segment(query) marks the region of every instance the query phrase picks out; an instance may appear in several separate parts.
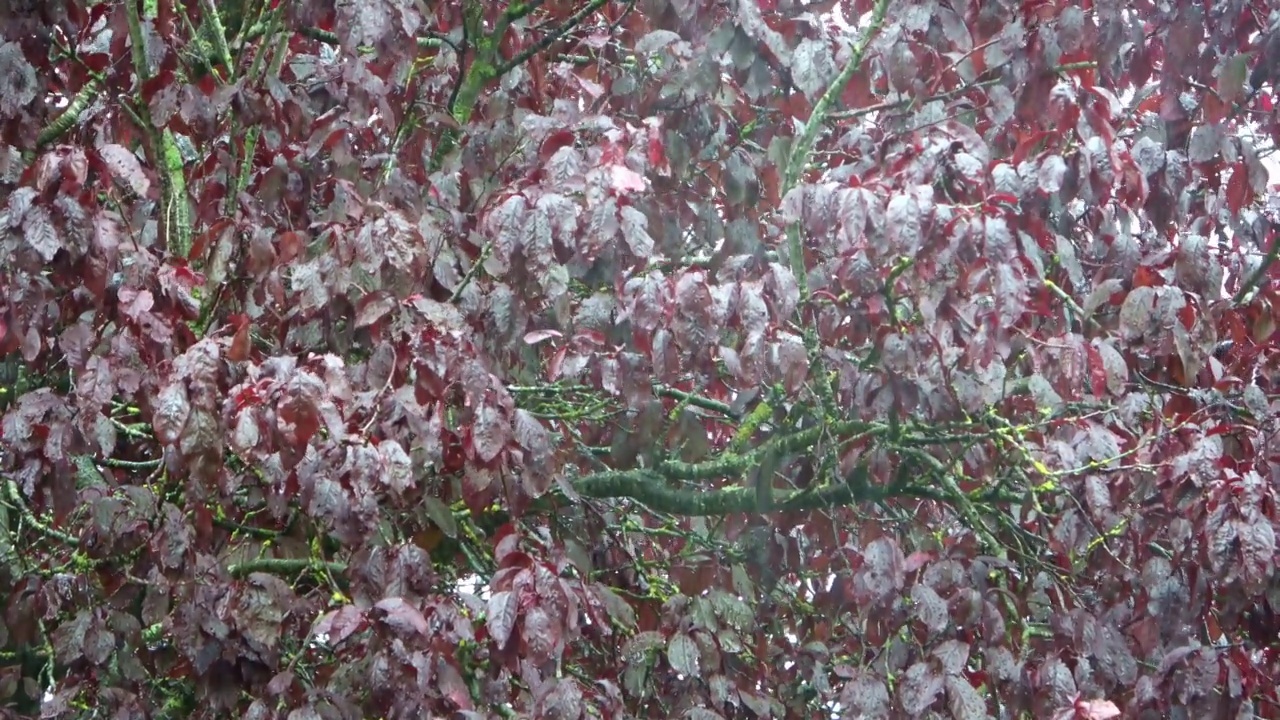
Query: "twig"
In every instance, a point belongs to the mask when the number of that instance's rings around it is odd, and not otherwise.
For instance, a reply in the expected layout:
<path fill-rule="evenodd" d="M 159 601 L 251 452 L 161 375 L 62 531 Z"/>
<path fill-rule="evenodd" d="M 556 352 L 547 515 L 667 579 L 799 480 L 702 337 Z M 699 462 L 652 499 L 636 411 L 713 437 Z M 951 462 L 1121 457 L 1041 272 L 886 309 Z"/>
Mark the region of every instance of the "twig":
<path fill-rule="evenodd" d="M 1267 254 L 1260 265 L 1250 276 L 1233 297 L 1233 304 L 1240 305 L 1251 291 L 1259 285 L 1280 253 L 1280 238 L 1273 238 L 1272 244 Z"/>
<path fill-rule="evenodd" d="M 446 36 L 438 33 L 428 31 L 423 33 L 423 36 L 414 39 L 419 48 L 433 48 L 442 45 L 448 46 L 456 52 L 460 52 L 460 47 Z M 312 27 L 302 27 L 294 30 L 300 35 L 331 45 L 339 45 L 340 41 L 336 33 Z M 266 29 L 265 25 L 259 32 L 264 34 Z"/>
<path fill-rule="evenodd" d="M 946 100 L 971 90 L 995 85 L 1001 83 L 1001 78 L 993 78 L 971 83 L 922 99 L 908 98 L 900 100 L 883 102 L 867 107 L 830 113 L 826 116 L 830 119 L 840 120 L 857 118 L 874 113 L 906 107 L 918 102 L 922 104 L 942 100 Z"/>
<path fill-rule="evenodd" d="M 19 512 L 25 521 L 29 523 L 41 534 L 67 545 L 78 546 L 80 541 L 72 535 L 53 528 L 39 520 L 25 503 L 15 482 L 10 479 L 4 479 L 4 485 L 9 501 Z"/>
<path fill-rule="evenodd" d="M 448 300 L 450 304 L 457 302 L 460 298 L 462 293 L 479 272 L 480 268 L 487 259 L 492 249 L 493 243 L 491 240 L 483 246 L 480 253 Z"/>
<path fill-rule="evenodd" d="M 545 49 L 565 35 L 582 21 L 585 17 L 606 4 L 609 0 L 592 0 L 558 27 L 532 45 L 526 48 L 510 60 L 498 66 L 496 72 L 496 76 L 500 77 L 525 62 L 534 55 Z"/>

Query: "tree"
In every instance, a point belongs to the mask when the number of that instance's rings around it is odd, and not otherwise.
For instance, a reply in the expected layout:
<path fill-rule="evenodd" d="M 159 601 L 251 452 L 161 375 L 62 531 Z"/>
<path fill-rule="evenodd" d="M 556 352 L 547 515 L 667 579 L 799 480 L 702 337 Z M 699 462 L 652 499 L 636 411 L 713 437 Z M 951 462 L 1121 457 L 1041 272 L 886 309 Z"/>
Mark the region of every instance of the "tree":
<path fill-rule="evenodd" d="M 1278 132 L 1265 2 L 951 3 L 934 0 L 531 0 L 504 2 L 66 0 L 0 9 L 0 599 L 0 697 L 6 717 L 485 718 L 1280 717 L 1275 522 L 1276 237 L 1266 161 Z"/>

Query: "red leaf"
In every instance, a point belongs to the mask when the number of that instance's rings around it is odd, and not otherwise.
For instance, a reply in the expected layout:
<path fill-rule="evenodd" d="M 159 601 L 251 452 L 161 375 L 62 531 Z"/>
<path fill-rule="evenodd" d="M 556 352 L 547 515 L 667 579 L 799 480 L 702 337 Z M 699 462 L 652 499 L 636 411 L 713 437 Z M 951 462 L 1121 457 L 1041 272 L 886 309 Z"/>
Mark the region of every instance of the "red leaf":
<path fill-rule="evenodd" d="M 1212 92 L 1208 92 L 1203 94 L 1203 109 L 1205 122 L 1220 122 L 1228 118 L 1231 113 L 1232 107 L 1230 103 L 1224 101 L 1216 94 Z"/>
<path fill-rule="evenodd" d="M 294 231 L 287 231 L 280 234 L 276 240 L 276 246 L 278 254 L 278 259 L 281 264 L 287 264 L 292 262 L 295 258 L 299 256 L 304 247 L 305 242 L 302 236 L 298 233 Z"/>
<path fill-rule="evenodd" d="M 473 708 L 473 704 L 468 686 L 458 668 L 452 663 L 447 661 L 445 656 L 442 654 L 437 656 L 436 663 L 436 681 L 443 696 L 461 710 L 470 712 Z"/>
<path fill-rule="evenodd" d="M 1099 350 L 1093 344 L 1085 345 L 1089 366 L 1089 373 L 1090 393 L 1101 396 L 1107 392 L 1107 373 L 1105 364 Z"/>
<path fill-rule="evenodd" d="M 242 362 L 248 359 L 250 351 L 250 324 L 247 318 L 241 316 L 238 326 L 227 351 L 227 359 L 232 362 Z"/>
<path fill-rule="evenodd" d="M 1231 212 L 1238 215 L 1242 208 L 1252 200 L 1252 190 L 1250 186 L 1248 169 L 1245 161 L 1241 160 L 1231 166 L 1232 172 L 1226 188 L 1226 195 L 1227 205 Z"/>
<path fill-rule="evenodd" d="M 648 138 L 646 146 L 648 162 L 651 168 L 663 168 L 666 164 L 666 152 L 664 143 L 662 137 L 660 125 L 655 123 L 649 125 L 648 132 Z"/>
<path fill-rule="evenodd" d="M 1121 712 L 1113 701 L 1099 699 L 1097 700 L 1078 700 L 1075 705 L 1075 717 L 1084 720 L 1109 720 L 1120 716 Z"/>
<path fill-rule="evenodd" d="M 544 163 L 556 154 L 562 147 L 571 146 L 576 142 L 576 135 L 567 129 L 559 129 L 549 134 L 542 144 L 539 150 L 539 157 Z"/>

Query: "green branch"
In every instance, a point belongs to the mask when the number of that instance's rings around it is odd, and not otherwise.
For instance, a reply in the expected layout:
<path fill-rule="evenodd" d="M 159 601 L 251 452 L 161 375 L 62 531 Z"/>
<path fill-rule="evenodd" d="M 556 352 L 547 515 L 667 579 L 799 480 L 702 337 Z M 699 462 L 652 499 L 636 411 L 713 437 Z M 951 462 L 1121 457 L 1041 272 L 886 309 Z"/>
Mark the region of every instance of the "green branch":
<path fill-rule="evenodd" d="M 294 29 L 299 35 L 335 46 L 340 45 L 340 40 L 336 33 L 312 27 L 303 27 Z M 457 45 L 449 40 L 446 36 L 431 32 L 427 32 L 414 40 L 419 48 L 435 48 L 446 45 L 458 51 Z M 251 29 L 252 37 L 256 37 L 266 33 L 268 29 L 264 24 Z"/>
<path fill-rule="evenodd" d="M 736 486 L 713 490 L 678 489 L 668 486 L 663 476 L 652 470 L 638 469 L 625 471 L 607 471 L 572 480 L 572 487 L 583 497 L 599 499 L 632 499 L 657 512 L 693 517 L 721 516 L 736 513 L 756 513 L 760 510 L 754 488 Z M 801 510 L 837 506 L 875 498 L 873 488 L 846 483 L 834 483 L 814 488 L 780 493 L 775 496 L 770 510 Z"/>
<path fill-rule="evenodd" d="M 1260 264 L 1248 277 L 1234 296 L 1232 301 L 1234 305 L 1241 305 L 1250 294 L 1255 288 L 1259 287 L 1271 266 L 1280 254 L 1280 238 L 1274 239 L 1267 253 Z"/>
<path fill-rule="evenodd" d="M 806 165 L 826 116 L 854 74 L 859 68 L 870 42 L 878 33 L 883 23 L 889 4 L 888 0 L 877 0 L 869 25 L 865 28 L 854 47 L 851 58 L 815 105 L 810 116 L 792 148 L 783 175 L 782 198 L 795 188 Z M 796 277 L 802 299 L 807 298 L 807 269 L 804 262 L 799 229 L 794 222 L 788 234 L 792 271 Z"/>
<path fill-rule="evenodd" d="M 775 493 L 768 508 L 760 508 L 754 487 L 736 486 L 712 490 L 675 488 L 666 483 L 669 477 L 655 470 L 639 469 L 595 473 L 570 481 L 574 490 L 583 497 L 598 499 L 631 499 L 643 504 L 653 511 L 689 517 L 721 516 L 736 513 L 796 511 L 844 506 L 856 503 L 887 500 L 895 497 L 925 499 L 959 505 L 971 514 L 974 502 L 958 490 L 953 483 L 941 482 L 931 474 L 922 477 L 910 471 L 914 464 L 904 463 L 897 479 L 889 485 L 872 485 L 867 482 L 868 468 L 861 464 L 849 477 L 803 489 Z M 992 502 L 1010 502 L 1018 499 L 1010 494 L 991 497 Z"/>
<path fill-rule="evenodd" d="M 36 144 L 38 148 L 49 144 L 71 129 L 77 122 L 81 114 L 89 107 L 100 91 L 102 84 L 102 76 L 98 73 L 91 73 L 88 80 L 78 93 L 74 96 L 64 111 L 38 134 Z"/>
<path fill-rule="evenodd" d="M 784 174 L 783 194 L 794 188 L 813 148 L 819 131 L 828 113 L 853 76 L 859 69 L 868 47 L 881 28 L 887 12 L 889 0 L 879 0 L 873 10 L 869 25 L 864 29 L 853 49 L 852 55 L 846 65 L 832 82 L 814 107 L 809 118 L 792 148 Z"/>
<path fill-rule="evenodd" d="M 160 216 L 158 220 L 159 232 L 166 248 L 172 254 L 186 258 L 190 250 L 192 238 L 191 209 L 187 195 L 181 155 L 171 130 L 156 125 L 148 110 L 142 116 L 144 104 L 139 103 L 139 116 L 146 119 L 140 129 L 146 135 L 153 154 L 153 163 L 161 178 Z M 145 39 L 137 2 L 126 0 L 125 4 L 133 67 L 139 88 L 151 78 L 145 51 Z M 156 8 L 155 3 L 146 3 L 147 19 L 153 19 Z"/>
<path fill-rule="evenodd" d="M 741 419 L 741 413 L 735 411 L 729 404 L 709 398 L 666 386 L 657 386 L 654 392 L 659 396 L 670 397 L 693 406 L 718 413 L 728 418 L 736 420 Z"/>
<path fill-rule="evenodd" d="M 253 573 L 258 572 L 273 574 L 294 574 L 312 571 L 324 577 L 330 574 L 337 576 L 343 574 L 347 569 L 346 564 L 334 561 L 321 561 L 308 558 L 259 558 L 229 565 L 228 570 L 229 574 L 237 578 L 241 578 Z"/>
<path fill-rule="evenodd" d="M 204 15 L 206 24 L 202 24 L 202 29 L 207 26 L 209 39 L 212 43 L 214 51 L 219 61 L 222 62 L 228 74 L 232 73 L 234 66 L 226 39 L 226 32 L 218 9 L 214 0 L 201 0 L 201 8 Z"/>
<path fill-rule="evenodd" d="M 504 14 L 508 21 L 512 22 L 523 18 L 527 16 L 544 4 L 545 0 L 529 0 L 526 2 L 516 2 L 509 5 Z"/>
<path fill-rule="evenodd" d="M 511 4 L 489 33 L 482 32 L 483 0 L 465 0 L 463 24 L 472 54 L 469 64 L 465 66 L 448 107 L 448 112 L 460 127 L 470 120 L 483 89 L 492 81 L 500 78 L 561 38 L 580 23 L 585 17 L 606 4 L 608 0 L 591 0 L 556 28 L 509 60 L 502 60 L 500 49 L 501 40 L 511 23 L 526 16 L 541 4 L 541 0 Z M 457 143 L 460 130 L 451 127 L 445 128 L 431 159 L 431 170 L 438 170 Z"/>
<path fill-rule="evenodd" d="M 30 524 L 37 532 L 60 543 L 74 547 L 79 546 L 79 540 L 71 535 L 56 529 L 39 520 L 26 504 L 23 499 L 15 482 L 9 478 L 3 481 L 8 500 L 26 522 Z"/>
<path fill-rule="evenodd" d="M 871 41 L 878 33 L 884 21 L 890 0 L 878 0 L 869 23 L 855 44 L 849 61 L 832 82 L 815 105 L 800 134 L 796 137 L 783 170 L 783 181 L 779 196 L 784 198 L 795 189 L 808 162 L 819 132 L 832 108 L 852 77 L 859 69 Z M 837 411 L 830 378 L 823 367 L 821 346 L 813 323 L 806 324 L 801 317 L 800 325 L 806 327 L 803 337 L 812 373 L 815 377 L 814 389 L 825 413 Z M 789 263 L 798 288 L 800 301 L 795 312 L 800 313 L 811 300 L 808 282 L 808 269 L 805 260 L 800 221 L 789 223 L 787 230 Z"/>

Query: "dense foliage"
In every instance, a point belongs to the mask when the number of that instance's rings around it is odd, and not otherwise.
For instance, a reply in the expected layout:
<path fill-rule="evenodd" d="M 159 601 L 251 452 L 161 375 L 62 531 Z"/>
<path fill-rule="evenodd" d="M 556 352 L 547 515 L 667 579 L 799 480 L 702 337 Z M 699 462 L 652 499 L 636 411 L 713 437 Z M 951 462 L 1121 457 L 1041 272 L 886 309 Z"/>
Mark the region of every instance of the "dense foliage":
<path fill-rule="evenodd" d="M 455 0 L 28 0 L 0 6 L 0 714 L 52 718 L 953 718 L 1280 717 L 1276 560 L 1277 235 L 1265 156 L 1280 130 L 1271 87 L 1280 48 L 1263 0 L 1056 2 L 1045 0 Z"/>

